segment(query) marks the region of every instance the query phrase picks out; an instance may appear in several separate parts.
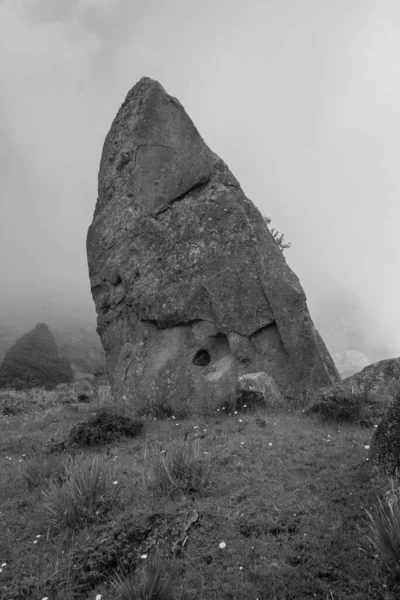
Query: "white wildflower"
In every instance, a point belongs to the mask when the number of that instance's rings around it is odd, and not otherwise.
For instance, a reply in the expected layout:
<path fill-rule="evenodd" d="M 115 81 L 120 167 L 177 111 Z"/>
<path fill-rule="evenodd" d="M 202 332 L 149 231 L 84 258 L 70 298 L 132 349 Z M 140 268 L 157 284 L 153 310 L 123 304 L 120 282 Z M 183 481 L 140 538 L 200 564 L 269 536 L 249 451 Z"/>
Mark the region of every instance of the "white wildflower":
<path fill-rule="evenodd" d="M 223 540 L 221 543 L 220 541 L 219 547 L 220 549 L 224 549 L 226 546 L 226 544 Z"/>

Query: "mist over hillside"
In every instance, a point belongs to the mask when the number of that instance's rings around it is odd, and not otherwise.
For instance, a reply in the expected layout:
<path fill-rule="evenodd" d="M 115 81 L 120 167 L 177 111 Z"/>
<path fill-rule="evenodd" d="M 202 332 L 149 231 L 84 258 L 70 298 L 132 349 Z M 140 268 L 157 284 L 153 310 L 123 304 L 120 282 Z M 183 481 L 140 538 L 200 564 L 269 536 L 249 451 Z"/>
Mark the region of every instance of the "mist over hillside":
<path fill-rule="evenodd" d="M 49 291 L 35 290 L 31 285 L 28 289 L 18 288 L 18 293 L 14 296 L 10 291 L 0 298 L 0 362 L 6 352 L 20 336 L 32 329 L 39 322 L 46 322 L 54 334 L 60 355 L 66 356 L 70 361 L 74 372 L 94 373 L 105 369 L 105 359 L 99 336 L 96 331 L 96 313 L 90 294 L 61 293 L 56 290 Z M 367 363 L 371 363 L 398 355 L 398 348 L 378 318 L 373 315 L 371 308 L 350 290 L 343 288 L 338 288 L 317 299 L 312 295 L 309 305 L 313 321 L 324 340 L 342 376 L 346 377 L 364 367 Z M 351 352 L 365 356 L 364 362 L 348 360 Z"/>
<path fill-rule="evenodd" d="M 70 294 L 61 294 L 56 291 L 43 293 L 39 290 L 28 288 L 22 292 L 21 288 L 14 298 L 10 293 L 2 295 L 0 302 L 0 362 L 3 358 L 5 353 L 19 337 L 35 327 L 38 322 L 45 322 L 50 328 L 55 338 L 60 355 L 68 358 L 74 371 L 82 373 L 94 373 L 105 369 L 105 360 L 99 337 L 96 331 L 96 315 L 92 299 L 84 296 L 76 297 Z"/>

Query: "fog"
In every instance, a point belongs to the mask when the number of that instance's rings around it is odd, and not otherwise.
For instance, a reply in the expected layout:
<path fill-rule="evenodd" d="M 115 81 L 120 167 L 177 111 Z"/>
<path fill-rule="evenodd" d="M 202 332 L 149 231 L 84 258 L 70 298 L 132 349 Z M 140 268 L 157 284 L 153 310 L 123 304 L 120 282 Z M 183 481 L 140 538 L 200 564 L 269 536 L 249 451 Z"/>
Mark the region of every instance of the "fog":
<path fill-rule="evenodd" d="M 39 302 L 56 302 L 65 312 L 80 310 L 94 319 L 86 259 L 85 240 L 97 198 L 97 173 L 104 138 L 118 109 L 130 88 L 144 75 L 158 80 L 172 96 L 178 97 L 208 145 L 225 160 L 245 192 L 293 246 L 284 254 L 305 290 L 312 316 L 317 324 L 329 321 L 332 329 L 340 318 L 341 303 L 354 302 L 349 319 L 359 323 L 383 354 L 400 355 L 398 225 L 400 221 L 400 151 L 400 4 L 395 0 L 307 0 L 248 0 L 195 0 L 0 0 L 0 309 L 16 314 Z"/>

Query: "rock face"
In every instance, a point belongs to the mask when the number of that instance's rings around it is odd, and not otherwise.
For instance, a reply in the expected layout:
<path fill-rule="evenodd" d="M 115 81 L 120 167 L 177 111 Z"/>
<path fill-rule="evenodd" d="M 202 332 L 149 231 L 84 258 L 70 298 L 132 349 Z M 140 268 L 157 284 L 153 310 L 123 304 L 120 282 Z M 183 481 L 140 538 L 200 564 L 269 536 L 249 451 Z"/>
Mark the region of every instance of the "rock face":
<path fill-rule="evenodd" d="M 388 409 L 374 433 L 372 438 L 370 452 L 370 459 L 372 464 L 389 476 L 395 475 L 397 469 L 400 469 L 400 393 L 398 393 L 393 403 Z"/>
<path fill-rule="evenodd" d="M 380 421 L 382 415 L 393 402 L 400 387 L 400 358 L 385 360 L 369 365 L 357 373 L 333 385 L 319 389 L 313 394 L 307 407 L 308 411 L 329 414 L 348 414 L 349 418 L 356 404 L 362 405 L 363 409 L 364 420 L 375 423 Z"/>
<path fill-rule="evenodd" d="M 92 293 L 98 315 L 98 330 L 106 354 L 108 374 L 115 399 L 131 402 L 139 409 L 168 400 L 172 408 L 204 410 L 214 407 L 235 390 L 237 377 L 246 373 L 264 371 L 274 378 L 284 395 L 299 398 L 309 390 L 339 380 L 338 372 L 308 313 L 305 295 L 295 274 L 291 271 L 256 207 L 246 197 L 224 162 L 208 148 L 178 100 L 169 96 L 158 82 L 143 77 L 129 92 L 115 119 L 105 140 L 99 172 L 97 205 L 87 239 L 88 262 Z"/>
<path fill-rule="evenodd" d="M 357 392 L 368 392 L 384 394 L 394 389 L 400 382 L 400 358 L 393 358 L 380 361 L 376 363 L 367 366 L 357 373 L 343 380 L 338 387 L 348 391 Z"/>

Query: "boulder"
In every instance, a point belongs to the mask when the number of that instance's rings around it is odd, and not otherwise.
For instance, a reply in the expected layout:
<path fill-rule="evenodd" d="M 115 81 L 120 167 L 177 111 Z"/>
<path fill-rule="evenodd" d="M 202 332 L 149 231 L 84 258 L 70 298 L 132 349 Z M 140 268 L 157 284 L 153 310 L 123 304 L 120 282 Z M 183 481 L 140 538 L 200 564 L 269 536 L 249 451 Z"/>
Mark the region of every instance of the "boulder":
<path fill-rule="evenodd" d="M 273 378 L 265 372 L 260 372 L 256 373 L 247 373 L 238 377 L 237 383 L 236 394 L 237 402 L 242 405 L 255 403 L 272 408 L 281 408 L 286 406 L 287 402 Z"/>
<path fill-rule="evenodd" d="M 370 392 L 383 395 L 392 391 L 390 390 L 396 390 L 397 386 L 400 382 L 400 358 L 393 358 L 380 361 L 364 367 L 361 371 L 343 380 L 339 385 L 341 389 L 356 392 Z"/>
<path fill-rule="evenodd" d="M 304 292 L 296 275 L 292 272 L 257 208 L 244 194 L 238 182 L 221 159 L 208 148 L 179 101 L 168 95 L 159 82 L 143 77 L 129 92 L 114 121 L 104 143 L 98 179 L 98 199 L 87 239 L 87 253 L 92 294 L 98 315 L 97 328 L 106 355 L 108 375 L 116 401 L 125 397 L 139 410 L 169 401 L 172 409 L 206 411 L 220 405 L 225 398 L 234 394 L 237 378 L 243 374 L 264 371 L 276 381 L 284 395 L 300 399 L 309 391 L 340 379 L 335 366 L 309 315 Z"/>
<path fill-rule="evenodd" d="M 388 409 L 373 434 L 370 447 L 370 460 L 372 465 L 375 466 L 384 473 L 389 476 L 395 475 L 398 468 L 400 473 L 400 393 L 397 393 L 394 402 Z"/>
<path fill-rule="evenodd" d="M 392 403 L 400 384 L 400 358 L 385 360 L 369 365 L 357 373 L 333 385 L 319 389 L 313 394 L 307 407 L 307 412 L 315 412 L 335 420 L 348 420 L 359 421 L 364 424 L 369 425 L 378 423 L 387 409 Z"/>

